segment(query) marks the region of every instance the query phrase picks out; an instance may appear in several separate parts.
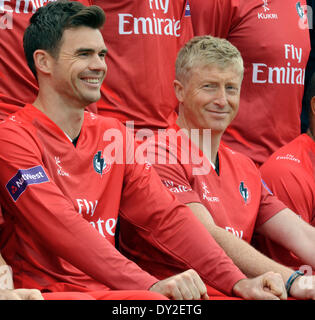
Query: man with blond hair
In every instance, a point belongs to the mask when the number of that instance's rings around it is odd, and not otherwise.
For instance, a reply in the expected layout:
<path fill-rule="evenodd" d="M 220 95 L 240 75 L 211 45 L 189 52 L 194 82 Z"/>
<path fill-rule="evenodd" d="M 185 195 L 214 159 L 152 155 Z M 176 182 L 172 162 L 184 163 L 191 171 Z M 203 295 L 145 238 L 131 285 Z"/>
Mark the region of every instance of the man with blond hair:
<path fill-rule="evenodd" d="M 313 249 L 315 242 L 315 229 L 298 218 L 293 212 L 269 192 L 261 178 L 260 173 L 253 161 L 244 155 L 234 151 L 224 145 L 220 140 L 226 129 L 238 112 L 242 79 L 244 70 L 241 53 L 227 40 L 208 36 L 200 36 L 192 39 L 179 51 L 176 63 L 176 78 L 174 82 L 175 93 L 179 102 L 179 114 L 176 123 L 165 132 L 158 135 L 147 145 L 148 159 L 154 166 L 166 187 L 184 204 L 188 206 L 239 268 L 248 276 L 257 276 L 268 271 L 280 272 L 288 293 L 295 298 L 315 299 L 315 286 L 309 289 L 302 285 L 306 279 L 314 282 L 313 278 L 305 278 L 302 272 L 279 264 L 261 254 L 250 245 L 254 231 L 265 235 L 284 246 L 302 259 L 305 264 L 315 267 Z M 136 234 L 124 232 L 124 228 L 128 229 L 128 223 L 122 221 L 121 228 L 122 248 L 127 256 L 132 254 L 131 246 L 136 247 L 139 240 Z M 137 264 L 150 268 L 151 262 L 162 258 L 151 253 L 149 246 L 137 255 Z M 167 276 L 169 269 L 160 264 L 160 277 Z"/>

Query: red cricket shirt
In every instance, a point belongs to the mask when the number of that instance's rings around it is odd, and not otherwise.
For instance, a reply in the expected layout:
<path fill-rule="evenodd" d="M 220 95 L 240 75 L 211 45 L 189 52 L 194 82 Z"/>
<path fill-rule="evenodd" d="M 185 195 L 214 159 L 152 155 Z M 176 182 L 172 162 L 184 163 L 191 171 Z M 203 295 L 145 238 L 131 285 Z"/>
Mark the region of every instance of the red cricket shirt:
<path fill-rule="evenodd" d="M 147 289 L 155 283 L 158 266 L 166 261 L 175 263 L 181 270 L 194 268 L 208 284 L 225 293 L 231 294 L 234 284 L 244 277 L 195 217 L 167 191 L 150 165 L 133 163 L 132 156 L 134 152 L 133 137 L 119 121 L 86 112 L 80 135 L 75 147 L 62 130 L 43 113 L 30 104 L 0 124 L 0 202 L 5 222 L 1 239 L 1 253 L 8 264 L 13 268 L 15 286 L 38 288 L 45 291 L 77 291 L 109 289 L 124 290 Z M 132 244 L 133 235 L 138 235 L 143 239 L 137 247 L 130 246 L 136 255 L 144 255 L 143 248 L 149 247 L 160 254 L 161 260 L 151 264 L 153 277 L 119 253 L 114 246 L 116 226 L 118 216 L 130 225 L 130 234 L 121 229 L 120 234 L 126 237 L 128 246 Z M 138 260 L 132 255 L 132 260 Z"/>
<path fill-rule="evenodd" d="M 315 143 L 308 135 L 302 134 L 291 142 L 274 153 L 265 163 L 260 169 L 263 178 L 270 188 L 273 193 L 301 218 L 311 224 L 315 226 Z M 267 239 L 260 239 L 259 245 L 259 249 L 276 260 L 286 265 L 297 268 L 304 264 L 300 259 L 281 246 Z"/>

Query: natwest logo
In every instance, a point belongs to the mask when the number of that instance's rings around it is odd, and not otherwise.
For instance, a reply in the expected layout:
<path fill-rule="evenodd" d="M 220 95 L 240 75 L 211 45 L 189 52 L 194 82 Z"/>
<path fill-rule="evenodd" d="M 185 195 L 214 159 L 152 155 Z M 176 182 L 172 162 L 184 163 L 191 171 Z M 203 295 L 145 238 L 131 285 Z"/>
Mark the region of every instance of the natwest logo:
<path fill-rule="evenodd" d="M 29 185 L 36 184 L 40 184 L 49 181 L 48 177 L 45 172 L 42 166 L 38 166 L 26 169 L 19 169 L 15 175 L 10 179 L 6 186 L 7 189 L 11 196 L 14 201 L 16 201 Z"/>

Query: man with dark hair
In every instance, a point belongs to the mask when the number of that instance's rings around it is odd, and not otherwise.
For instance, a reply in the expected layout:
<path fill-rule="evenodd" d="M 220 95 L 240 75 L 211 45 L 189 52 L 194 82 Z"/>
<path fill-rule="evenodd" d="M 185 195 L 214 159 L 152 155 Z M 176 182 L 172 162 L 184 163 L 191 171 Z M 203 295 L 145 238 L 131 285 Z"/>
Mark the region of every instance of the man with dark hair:
<path fill-rule="evenodd" d="M 273 193 L 291 209 L 298 214 L 302 221 L 315 226 L 315 181 L 314 177 L 315 167 L 315 73 L 313 73 L 306 95 L 306 103 L 309 107 L 309 128 L 306 133 L 302 134 L 291 142 L 278 150 L 265 162 L 261 168 L 261 174 Z M 259 238 L 258 244 L 258 248 L 266 254 L 270 256 L 275 260 L 295 268 L 303 264 L 302 260 L 284 247 L 266 238 Z"/>
<path fill-rule="evenodd" d="M 25 55 L 28 65 L 35 77 L 37 77 L 33 54 L 38 49 L 45 50 L 56 59 L 58 59 L 62 36 L 65 30 L 81 26 L 85 26 L 94 29 L 101 29 L 105 22 L 105 15 L 99 6 L 90 6 L 87 13 L 84 6 L 81 2 L 74 2 L 67 6 L 50 5 L 47 9 L 42 7 L 37 10 L 35 14 L 31 17 L 29 26 L 24 33 L 23 42 Z M 42 17 L 41 11 L 47 11 L 47 13 Z M 55 22 L 56 24 L 53 29 L 51 27 Z M 59 23 L 56 22 L 58 18 Z M 69 1 L 64 1 L 65 3 Z"/>
<path fill-rule="evenodd" d="M 169 1 L 133 0 L 77 0 L 85 5 L 99 5 L 107 15 L 106 27 L 101 31 L 109 50 L 107 57 L 107 63 L 111 71 L 101 89 L 101 98 L 97 103 L 87 106 L 88 110 L 98 114 L 117 118 L 123 122 L 133 121 L 136 129 L 145 128 L 159 129 L 167 127 L 176 117 L 176 98 L 172 89 L 172 82 L 174 78 L 174 64 L 177 52 L 185 42 L 189 40 L 193 34 L 188 0 Z M 33 103 L 38 92 L 38 86 L 36 81 L 25 61 L 22 46 L 22 37 L 31 15 L 37 9 L 54 0 L 40 1 L 0 0 L 0 20 L 5 22 L 0 27 L 0 120 L 10 114 L 17 111 L 27 103 Z"/>
<path fill-rule="evenodd" d="M 23 35 L 31 17 L 36 11 L 39 8 L 46 5 L 50 2 L 54 2 L 56 0 L 38 1 L 0 0 L 0 89 L 0 120 L 5 119 L 8 115 L 17 111 L 27 103 L 32 103 L 36 98 L 38 91 L 38 84 L 26 62 L 23 50 Z M 96 104 L 90 104 L 86 109 L 93 112 L 97 112 Z M 90 0 L 78 0 L 85 5 L 90 5 Z"/>
<path fill-rule="evenodd" d="M 157 175 L 150 166 L 130 162 L 128 157 L 133 153 L 133 142 L 130 133 L 118 120 L 100 117 L 84 111 L 84 106 L 100 99 L 100 88 L 107 71 L 105 57 L 107 50 L 100 31 L 101 24 L 93 25 L 90 20 L 104 21 L 103 12 L 96 6 L 87 7 L 74 2 L 57 1 L 39 9 L 31 20 L 31 24 L 25 33 L 24 45 L 30 66 L 34 63 L 39 86 L 39 93 L 33 105 L 29 104 L 0 124 L 0 168 L 6 168 L 0 171 L 0 202 L 5 220 L 1 251 L 5 260 L 13 269 L 15 285 L 36 288 L 46 292 L 63 291 L 83 291 L 95 296 L 96 290 L 105 299 L 146 299 L 161 298 L 160 294 L 175 299 L 208 299 L 206 288 L 198 274 L 208 283 L 225 292 L 249 299 L 281 299 L 286 297 L 281 279 L 277 274 L 269 273 L 253 279 L 247 279 L 225 254 L 195 217 L 163 187 Z M 163 255 L 168 256 L 168 262 L 175 264 L 181 273 L 160 281 L 121 254 L 114 247 L 116 226 L 118 215 L 131 223 L 134 230 Z M 52 46 L 45 44 L 58 24 L 63 31 L 59 40 Z M 114 160 L 109 160 L 106 150 L 111 148 L 113 132 L 121 135 L 115 142 L 118 152 L 114 154 Z M 30 43 L 35 43 L 38 39 L 43 41 L 30 49 Z M 121 163 L 118 158 L 121 154 L 124 158 Z"/>

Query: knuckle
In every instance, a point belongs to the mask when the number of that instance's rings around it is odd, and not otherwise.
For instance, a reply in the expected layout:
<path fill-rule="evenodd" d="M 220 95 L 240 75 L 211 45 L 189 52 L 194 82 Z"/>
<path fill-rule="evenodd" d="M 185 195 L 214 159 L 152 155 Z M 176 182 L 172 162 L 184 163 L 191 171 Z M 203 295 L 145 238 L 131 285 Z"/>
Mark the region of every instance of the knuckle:
<path fill-rule="evenodd" d="M 185 273 L 182 275 L 182 279 L 186 281 L 191 279 L 192 278 L 190 273 Z"/>
<path fill-rule="evenodd" d="M 176 280 L 173 279 L 171 280 L 167 283 L 167 288 L 172 291 L 177 287 L 177 283 Z"/>
<path fill-rule="evenodd" d="M 265 274 L 265 278 L 268 278 L 266 279 L 274 277 L 275 273 L 272 271 L 270 271 Z"/>

